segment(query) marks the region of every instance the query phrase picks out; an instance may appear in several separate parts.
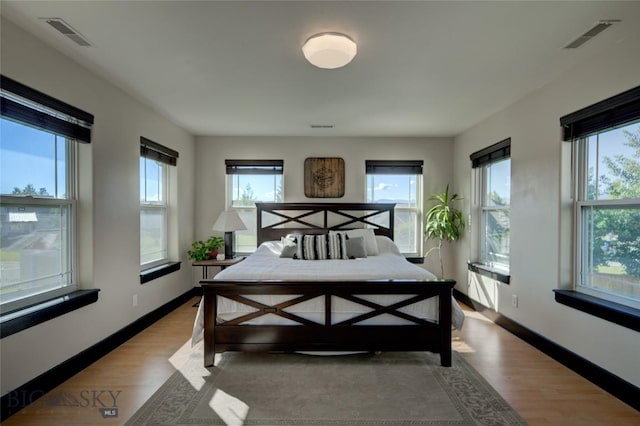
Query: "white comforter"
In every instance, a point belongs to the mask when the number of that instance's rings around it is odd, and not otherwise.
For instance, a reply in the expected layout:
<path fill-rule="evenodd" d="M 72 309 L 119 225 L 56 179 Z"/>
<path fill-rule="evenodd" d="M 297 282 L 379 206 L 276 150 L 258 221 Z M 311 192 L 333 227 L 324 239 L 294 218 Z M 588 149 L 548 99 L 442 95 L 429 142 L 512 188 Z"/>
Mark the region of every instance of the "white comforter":
<path fill-rule="evenodd" d="M 374 279 L 411 279 L 427 281 L 436 278 L 432 273 L 407 261 L 393 242 L 388 237 L 376 236 L 379 254 L 365 258 L 345 260 L 301 260 L 279 258 L 283 245 L 278 241 L 264 243 L 251 255 L 241 262 L 220 272 L 215 276 L 214 280 L 267 280 L 271 279 L 313 281 L 320 279 L 327 281 L 350 281 Z M 333 296 L 332 301 L 332 324 L 369 311 L 371 309 Z M 320 297 L 291 307 L 289 311 L 307 319 L 321 323 L 324 319 L 324 299 Z M 432 298 L 398 309 L 408 314 L 433 321 L 438 317 L 437 298 Z M 256 310 L 251 307 L 221 297 L 218 303 L 218 311 L 219 319 L 228 320 Z M 384 305 L 388 305 L 410 298 L 412 295 L 367 295 L 359 297 Z M 389 324 L 407 324 L 406 320 L 393 316 L 387 315 L 377 317 L 358 323 L 364 325 Z M 257 295 L 250 298 L 256 301 L 270 306 L 295 297 L 291 295 Z M 250 321 L 251 324 L 294 324 L 288 320 L 274 315 L 266 315 Z M 457 330 L 463 326 L 464 314 L 456 301 L 452 297 L 452 323 Z M 193 344 L 201 339 L 203 327 L 203 304 L 201 303 L 194 326 Z"/>

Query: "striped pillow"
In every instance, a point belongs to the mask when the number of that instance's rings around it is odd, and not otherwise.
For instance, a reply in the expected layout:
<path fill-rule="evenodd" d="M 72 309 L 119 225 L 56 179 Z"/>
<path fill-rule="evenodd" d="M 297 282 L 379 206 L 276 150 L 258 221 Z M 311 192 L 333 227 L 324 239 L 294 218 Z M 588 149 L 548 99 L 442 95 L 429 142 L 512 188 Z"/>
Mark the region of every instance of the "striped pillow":
<path fill-rule="evenodd" d="M 326 235 L 322 234 L 318 235 L 303 235 L 303 259 L 310 260 L 323 260 L 327 259 L 327 240 Z"/>
<path fill-rule="evenodd" d="M 336 232 L 328 234 L 299 234 L 295 235 L 297 250 L 294 259 L 315 260 L 338 259 L 349 259 L 347 252 L 347 242 L 348 236 L 343 232 Z"/>
<path fill-rule="evenodd" d="M 328 254 L 330 259 L 348 259 L 347 250 L 347 237 L 346 233 L 342 232 L 330 232 L 328 236 Z"/>

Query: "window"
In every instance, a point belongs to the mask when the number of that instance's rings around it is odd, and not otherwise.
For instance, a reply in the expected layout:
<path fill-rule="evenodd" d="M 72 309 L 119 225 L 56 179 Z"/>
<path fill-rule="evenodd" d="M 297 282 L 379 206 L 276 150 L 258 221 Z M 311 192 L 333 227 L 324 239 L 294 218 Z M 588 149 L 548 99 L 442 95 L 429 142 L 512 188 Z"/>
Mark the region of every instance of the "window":
<path fill-rule="evenodd" d="M 140 259 L 142 269 L 148 269 L 168 262 L 168 196 L 168 183 L 169 167 L 177 164 L 178 153 L 141 136 L 140 145 Z"/>
<path fill-rule="evenodd" d="M 257 231 L 255 202 L 283 202 L 283 184 L 282 180 L 283 170 L 283 160 L 226 160 L 227 186 L 227 209 L 235 209 L 248 229 L 235 232 L 234 251 L 240 253 L 253 253 L 257 246 Z"/>
<path fill-rule="evenodd" d="M 473 190 L 474 223 L 479 223 L 477 236 L 478 246 L 475 256 L 480 264 L 487 267 L 508 273 L 510 266 L 510 184 L 511 178 L 510 139 L 507 139 L 475 153 L 470 156 L 474 173 L 475 184 Z"/>
<path fill-rule="evenodd" d="M 366 202 L 375 203 L 395 203 L 394 218 L 394 240 L 402 253 L 409 257 L 420 257 L 422 249 L 422 176 L 423 161 L 400 161 L 366 160 Z"/>
<path fill-rule="evenodd" d="M 11 312 L 77 290 L 76 245 L 77 198 L 76 187 L 76 142 L 88 143 L 94 116 L 3 76 L 1 80 L 0 157 L 0 301 L 3 312 Z"/>
<path fill-rule="evenodd" d="M 565 130 L 564 139 L 572 143 L 574 187 L 574 223 L 576 239 L 574 248 L 575 266 L 575 290 L 582 293 L 640 309 L 640 87 L 564 117 L 560 120 Z"/>

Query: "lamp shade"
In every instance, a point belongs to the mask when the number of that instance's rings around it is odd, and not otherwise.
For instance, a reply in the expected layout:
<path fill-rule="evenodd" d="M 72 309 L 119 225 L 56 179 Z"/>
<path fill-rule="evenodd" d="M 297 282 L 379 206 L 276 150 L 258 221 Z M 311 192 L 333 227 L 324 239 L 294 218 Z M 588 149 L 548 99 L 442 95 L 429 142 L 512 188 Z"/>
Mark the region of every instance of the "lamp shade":
<path fill-rule="evenodd" d="M 222 211 L 218 217 L 211 230 L 225 232 L 229 232 L 247 229 L 245 225 L 241 219 L 236 211 Z"/>
<path fill-rule="evenodd" d="M 309 62 L 317 67 L 327 69 L 333 69 L 342 67 L 350 63 L 357 53 L 357 45 L 353 40 L 344 34 L 336 33 L 320 33 L 309 38 L 302 47 L 303 54 Z"/>

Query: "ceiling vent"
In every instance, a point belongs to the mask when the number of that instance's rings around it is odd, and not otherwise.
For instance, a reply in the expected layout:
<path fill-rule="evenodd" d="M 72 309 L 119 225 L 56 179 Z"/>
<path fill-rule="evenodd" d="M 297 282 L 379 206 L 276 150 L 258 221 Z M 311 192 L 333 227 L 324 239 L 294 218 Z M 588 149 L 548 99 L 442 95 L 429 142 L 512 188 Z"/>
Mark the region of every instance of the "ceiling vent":
<path fill-rule="evenodd" d="M 619 20 L 601 20 L 593 27 L 563 48 L 568 49 L 574 49 L 579 47 L 599 34 L 608 28 L 615 23 L 621 22 Z"/>
<path fill-rule="evenodd" d="M 310 127 L 314 129 L 329 129 L 334 128 L 334 125 L 322 124 L 311 124 Z"/>
<path fill-rule="evenodd" d="M 70 39 L 79 46 L 88 47 L 92 46 L 90 42 L 84 36 L 74 29 L 67 23 L 61 18 L 38 18 L 43 20 L 52 27 L 59 32 Z"/>

